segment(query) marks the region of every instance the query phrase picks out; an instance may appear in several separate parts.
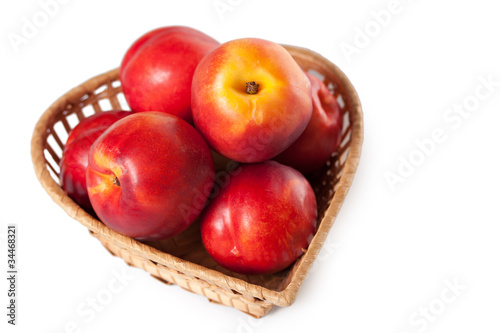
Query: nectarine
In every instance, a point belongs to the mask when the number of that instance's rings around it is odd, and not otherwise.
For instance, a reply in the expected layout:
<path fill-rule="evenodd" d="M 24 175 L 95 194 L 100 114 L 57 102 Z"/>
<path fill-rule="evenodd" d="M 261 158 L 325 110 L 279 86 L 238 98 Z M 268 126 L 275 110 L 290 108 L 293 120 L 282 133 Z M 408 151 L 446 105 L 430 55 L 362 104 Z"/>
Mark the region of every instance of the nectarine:
<path fill-rule="evenodd" d="M 133 238 L 144 240 L 162 239 L 176 235 L 188 227 L 202 210 L 212 188 L 214 180 L 214 166 L 209 148 L 199 133 L 185 121 L 175 116 L 160 112 L 140 112 L 118 121 L 99 137 L 92 146 L 89 155 L 89 164 L 87 170 L 87 186 L 91 203 L 98 217 L 113 230 Z"/>
<path fill-rule="evenodd" d="M 267 161 L 283 151 L 295 141 L 305 129 L 312 114 L 311 85 L 305 74 L 288 52 L 282 46 L 270 41 L 253 38 L 244 38 L 230 41 L 219 46 L 201 60 L 193 76 L 192 91 L 192 107 L 194 123 L 212 148 L 222 155 L 235 161 L 247 163 Z"/>
<path fill-rule="evenodd" d="M 291 167 L 285 166 L 273 161 L 269 161 L 261 163 L 242 165 L 240 171 L 230 177 L 229 182 L 208 205 L 201 217 L 201 232 L 204 245 L 209 254 L 222 266 L 232 271 L 245 274 L 266 274 L 278 272 L 293 263 L 307 248 L 312 239 L 317 223 L 317 208 L 315 195 L 310 185 L 303 175 Z"/>

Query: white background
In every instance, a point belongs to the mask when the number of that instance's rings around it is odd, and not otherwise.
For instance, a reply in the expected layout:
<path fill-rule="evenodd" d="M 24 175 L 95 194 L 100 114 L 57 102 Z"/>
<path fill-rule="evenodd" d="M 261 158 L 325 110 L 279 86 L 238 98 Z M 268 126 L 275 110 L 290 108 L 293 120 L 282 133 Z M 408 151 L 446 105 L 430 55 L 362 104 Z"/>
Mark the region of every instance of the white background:
<path fill-rule="evenodd" d="M 389 19 L 376 24 L 375 14 L 392 7 L 390 0 L 310 1 L 221 0 L 232 7 L 220 16 L 212 1 L 128 1 L 66 0 L 38 31 L 16 47 L 7 36 L 22 35 L 23 26 L 43 11 L 38 0 L 2 1 L 0 8 L 1 179 L 0 258 L 0 326 L 2 332 L 71 332 L 76 324 L 76 332 L 145 332 L 176 331 L 237 332 L 317 331 L 342 332 L 498 332 L 500 328 L 500 265 L 499 160 L 500 54 L 498 9 L 492 0 L 459 1 L 401 0 Z M 176 286 L 166 286 L 109 254 L 80 224 L 67 216 L 45 193 L 34 174 L 30 156 L 30 140 L 35 123 L 46 108 L 61 95 L 92 76 L 118 66 L 127 47 L 142 34 L 156 27 L 179 24 L 194 27 L 223 42 L 240 37 L 256 37 L 310 48 L 334 62 L 348 75 L 361 97 L 365 119 L 365 137 L 361 162 L 354 182 L 317 263 L 305 281 L 293 306 L 276 309 L 258 321 L 231 308 L 211 304 L 203 297 L 189 293 Z M 8 222 L 18 224 L 18 326 L 7 325 L 6 242 L 5 233 Z M 116 275 L 125 275 L 128 279 L 102 310 L 83 316 L 77 309 L 90 309 L 86 302 L 104 292 Z M 444 141 L 427 146 L 427 155 L 420 151 L 416 142 L 428 142 L 436 128 L 444 134 Z M 452 107 L 466 103 L 471 112 L 459 119 Z M 386 178 L 389 172 L 402 178 L 391 188 Z M 401 167 L 403 159 L 418 164 L 414 169 Z M 350 56 L 341 50 L 349 44 L 357 50 Z M 481 78 L 495 82 L 488 91 Z M 367 28 L 371 36 L 363 38 L 360 32 Z M 479 90 L 481 101 L 474 96 Z"/>

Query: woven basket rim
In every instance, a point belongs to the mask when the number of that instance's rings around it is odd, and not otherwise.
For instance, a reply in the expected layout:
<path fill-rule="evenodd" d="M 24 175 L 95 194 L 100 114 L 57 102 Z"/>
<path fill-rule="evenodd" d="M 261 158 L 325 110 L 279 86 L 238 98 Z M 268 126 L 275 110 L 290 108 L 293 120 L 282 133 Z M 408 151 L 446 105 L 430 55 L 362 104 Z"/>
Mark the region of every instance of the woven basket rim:
<path fill-rule="evenodd" d="M 325 58 L 315 52 L 305 48 L 288 45 L 282 45 L 295 57 L 305 56 L 313 58 L 319 68 L 326 68 L 335 73 L 349 99 L 346 103 L 350 113 L 350 121 L 352 127 L 350 149 L 338 187 L 318 229 L 307 251 L 304 255 L 289 284 L 281 291 L 272 290 L 222 273 L 188 261 L 163 252 L 126 236 L 119 234 L 91 216 L 66 195 L 62 188 L 53 180 L 47 168 L 44 156 L 45 142 L 50 132 L 50 128 L 62 108 L 79 103 L 80 98 L 86 94 L 92 94 L 97 88 L 118 78 L 119 67 L 91 78 L 66 93 L 56 100 L 41 116 L 34 128 L 31 144 L 31 156 L 36 175 L 42 186 L 50 196 L 68 215 L 88 228 L 90 232 L 97 234 L 101 237 L 119 244 L 132 252 L 155 263 L 161 264 L 187 274 L 210 282 L 222 288 L 236 290 L 279 306 L 289 306 L 295 301 L 300 287 L 319 252 L 346 196 L 353 179 L 360 159 L 363 136 L 363 118 L 361 104 L 357 93 L 347 76 L 335 65 Z"/>

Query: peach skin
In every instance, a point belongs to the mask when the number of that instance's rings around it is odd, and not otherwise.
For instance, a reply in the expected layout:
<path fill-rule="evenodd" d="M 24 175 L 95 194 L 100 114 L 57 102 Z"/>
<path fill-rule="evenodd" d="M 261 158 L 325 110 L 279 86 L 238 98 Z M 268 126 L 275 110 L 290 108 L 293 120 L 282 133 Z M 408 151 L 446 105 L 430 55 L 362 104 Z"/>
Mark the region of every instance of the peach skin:
<path fill-rule="evenodd" d="M 199 130 L 213 149 L 227 158 L 244 163 L 262 162 L 274 157 L 283 151 L 295 141 L 305 129 L 310 119 L 312 111 L 311 88 L 310 83 L 305 74 L 288 52 L 281 46 L 273 42 L 254 38 L 244 38 L 227 42 L 219 46 L 202 59 L 195 71 L 192 84 L 192 108 L 195 127 Z"/>

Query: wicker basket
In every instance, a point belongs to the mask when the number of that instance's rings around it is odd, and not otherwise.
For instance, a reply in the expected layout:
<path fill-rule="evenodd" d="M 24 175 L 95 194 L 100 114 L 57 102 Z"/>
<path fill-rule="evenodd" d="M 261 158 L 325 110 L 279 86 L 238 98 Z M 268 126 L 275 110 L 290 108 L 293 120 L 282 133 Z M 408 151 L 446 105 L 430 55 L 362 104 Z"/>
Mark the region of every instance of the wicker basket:
<path fill-rule="evenodd" d="M 202 246 L 198 222 L 179 235 L 167 240 L 151 242 L 140 242 L 115 232 L 75 204 L 60 187 L 58 177 L 58 166 L 67 133 L 81 120 L 96 112 L 114 109 L 128 109 L 118 79 L 119 70 L 115 69 L 91 79 L 66 93 L 47 109 L 40 118 L 34 130 L 31 147 L 32 158 L 36 174 L 40 182 L 52 199 L 66 211 L 69 216 L 83 224 L 112 254 L 123 258 L 127 264 L 144 269 L 154 277 L 168 284 L 176 284 L 187 290 L 207 297 L 209 301 L 230 306 L 256 317 L 264 317 L 275 305 L 283 307 L 291 305 L 296 298 L 300 287 L 319 252 L 342 204 L 352 181 L 359 161 L 363 135 L 362 112 L 357 94 L 346 76 L 333 64 L 321 56 L 309 50 L 292 46 L 285 46 L 302 68 L 320 75 L 337 98 L 344 112 L 344 130 L 342 142 L 337 152 L 310 180 L 317 197 L 319 226 L 307 252 L 298 259 L 295 264 L 283 271 L 272 275 L 256 275 L 250 276 L 233 273 L 217 265 Z"/>

